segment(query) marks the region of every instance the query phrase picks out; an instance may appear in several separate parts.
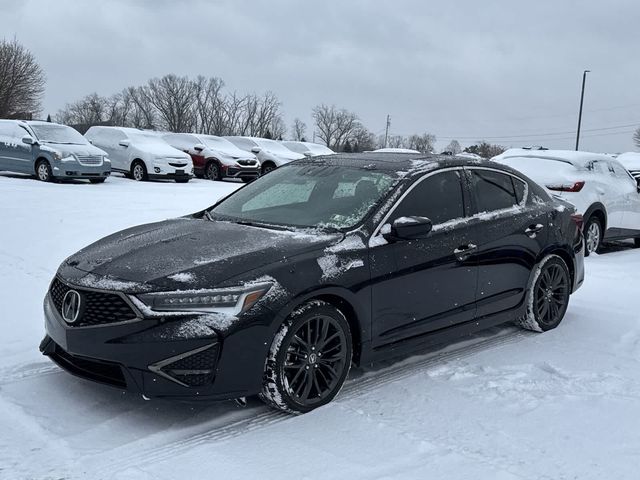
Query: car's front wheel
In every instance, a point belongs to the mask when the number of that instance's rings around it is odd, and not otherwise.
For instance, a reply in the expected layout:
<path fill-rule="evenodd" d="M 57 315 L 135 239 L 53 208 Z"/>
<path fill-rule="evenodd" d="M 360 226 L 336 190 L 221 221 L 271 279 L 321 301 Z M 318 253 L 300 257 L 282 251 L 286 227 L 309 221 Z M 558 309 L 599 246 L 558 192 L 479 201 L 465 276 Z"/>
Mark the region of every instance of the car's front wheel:
<path fill-rule="evenodd" d="M 586 245 L 585 252 L 585 256 L 587 256 L 598 251 L 601 245 L 603 237 L 603 231 L 602 224 L 599 218 L 594 215 L 592 215 L 587 221 L 584 228 L 585 241 Z"/>
<path fill-rule="evenodd" d="M 571 277 L 567 266 L 563 259 L 557 255 L 552 254 L 547 256 L 541 261 L 534 274 L 533 280 L 527 295 L 527 310 L 525 316 L 518 320 L 520 325 L 527 329 L 539 332 L 547 331 L 557 327 L 563 319 L 568 306 L 571 289 Z"/>
<path fill-rule="evenodd" d="M 144 181 L 148 179 L 147 171 L 144 162 L 137 160 L 132 163 L 131 169 L 131 177 L 136 181 Z"/>
<path fill-rule="evenodd" d="M 217 162 L 215 161 L 210 161 L 207 165 L 205 171 L 205 178 L 215 181 L 221 180 L 221 177 L 220 168 Z"/>
<path fill-rule="evenodd" d="M 352 356 L 352 339 L 348 322 L 342 312 L 329 303 L 318 300 L 313 300 L 298 307 L 285 321 L 275 336 L 266 361 L 262 392 L 260 396 L 265 403 L 280 410 L 297 414 L 305 413 L 328 403 L 338 394 L 349 372 Z"/>
<path fill-rule="evenodd" d="M 39 180 L 45 182 L 51 182 L 53 179 L 53 173 L 50 165 L 47 160 L 40 160 L 36 165 L 36 175 Z"/>

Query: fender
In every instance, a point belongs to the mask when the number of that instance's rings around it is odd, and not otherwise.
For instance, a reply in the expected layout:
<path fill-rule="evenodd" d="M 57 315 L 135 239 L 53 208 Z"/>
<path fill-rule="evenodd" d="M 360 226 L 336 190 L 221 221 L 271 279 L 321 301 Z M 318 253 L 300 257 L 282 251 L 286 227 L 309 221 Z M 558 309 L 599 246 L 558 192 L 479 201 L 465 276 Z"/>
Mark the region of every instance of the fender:
<path fill-rule="evenodd" d="M 591 216 L 594 212 L 599 211 L 603 213 L 604 219 L 603 232 L 606 232 L 607 228 L 608 218 L 607 211 L 604 205 L 599 202 L 595 202 L 585 211 L 583 215 L 585 223 L 585 225 L 587 221 Z"/>

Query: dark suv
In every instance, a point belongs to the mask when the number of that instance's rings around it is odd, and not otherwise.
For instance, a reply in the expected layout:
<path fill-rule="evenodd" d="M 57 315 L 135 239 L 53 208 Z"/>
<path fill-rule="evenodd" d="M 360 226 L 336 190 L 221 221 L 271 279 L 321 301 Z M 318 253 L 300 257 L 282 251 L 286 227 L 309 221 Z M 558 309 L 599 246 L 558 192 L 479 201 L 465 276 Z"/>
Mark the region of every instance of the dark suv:
<path fill-rule="evenodd" d="M 131 228 L 107 237 L 72 256 L 61 265 L 44 301 L 47 335 L 41 345 L 42 352 L 75 375 L 155 397 L 227 399 L 259 394 L 268 404 L 290 412 L 306 412 L 330 401 L 338 392 L 353 364 L 368 363 L 514 320 L 530 330 L 545 331 L 559 326 L 571 296 L 584 280 L 581 218 L 568 203 L 553 199 L 533 181 L 503 165 L 442 156 L 363 154 L 314 158 L 291 163 L 234 192 L 207 210 L 182 218 Z"/>

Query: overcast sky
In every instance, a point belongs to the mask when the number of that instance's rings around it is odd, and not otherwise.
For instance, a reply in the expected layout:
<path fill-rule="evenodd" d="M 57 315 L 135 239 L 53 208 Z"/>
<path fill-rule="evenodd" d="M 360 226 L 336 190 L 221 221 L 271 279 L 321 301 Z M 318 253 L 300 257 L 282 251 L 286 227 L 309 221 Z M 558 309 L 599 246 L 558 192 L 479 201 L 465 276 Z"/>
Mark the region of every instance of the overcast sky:
<path fill-rule="evenodd" d="M 313 1 L 287 0 L 256 1 L 168 0 L 21 0 L 0 0 L 0 36 L 15 37 L 34 53 L 48 76 L 44 113 L 55 113 L 64 105 L 94 91 L 105 96 L 164 74 L 219 76 L 230 90 L 261 93 L 271 89 L 281 100 L 288 127 L 296 116 L 306 121 L 311 132 L 310 108 L 322 102 L 354 110 L 373 133 L 384 133 L 386 114 L 391 115 L 393 135 L 429 131 L 437 136 L 439 149 L 455 137 L 464 145 L 483 138 L 506 146 L 537 145 L 561 148 L 574 147 L 582 70 L 591 69 L 587 82 L 581 146 L 587 150 L 615 152 L 633 150 L 631 125 L 640 125 L 640 4 L 637 0 L 595 1 L 517 1 L 333 0 Z"/>

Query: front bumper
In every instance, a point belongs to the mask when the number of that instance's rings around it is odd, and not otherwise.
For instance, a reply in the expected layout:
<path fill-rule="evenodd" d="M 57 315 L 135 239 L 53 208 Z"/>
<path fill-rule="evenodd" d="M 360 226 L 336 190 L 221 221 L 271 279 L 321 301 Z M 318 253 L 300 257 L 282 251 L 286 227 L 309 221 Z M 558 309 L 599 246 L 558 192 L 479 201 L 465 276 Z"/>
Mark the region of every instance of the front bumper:
<path fill-rule="evenodd" d="M 181 320 L 160 317 L 146 318 L 131 304 L 138 316 L 133 320 L 118 323 L 89 326 L 71 326 L 64 321 L 53 301 L 52 294 L 48 293 L 44 302 L 44 311 L 46 335 L 40 346 L 40 351 L 49 357 L 62 368 L 79 377 L 137 393 L 149 397 L 166 397 L 189 400 L 198 399 L 221 400 L 253 395 L 260 391 L 266 352 L 263 348 L 265 331 L 258 327 L 243 329 L 225 338 L 220 332 L 210 329 L 191 335 L 178 334 Z"/>
<path fill-rule="evenodd" d="M 52 172 L 54 177 L 60 179 L 79 179 L 106 178 L 111 174 L 111 162 L 104 161 L 99 165 L 84 165 L 76 161 L 69 161 L 66 159 L 62 161 L 53 162 L 52 167 Z"/>
<path fill-rule="evenodd" d="M 224 178 L 237 178 L 242 179 L 253 180 L 257 179 L 260 175 L 260 167 L 243 167 L 227 166 L 223 166 L 222 170 L 222 174 Z"/>

